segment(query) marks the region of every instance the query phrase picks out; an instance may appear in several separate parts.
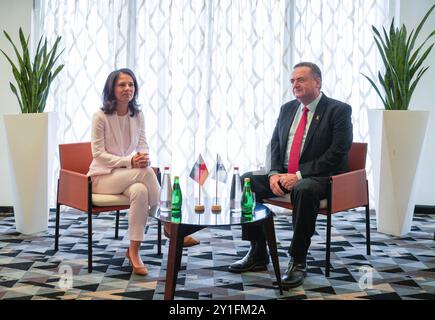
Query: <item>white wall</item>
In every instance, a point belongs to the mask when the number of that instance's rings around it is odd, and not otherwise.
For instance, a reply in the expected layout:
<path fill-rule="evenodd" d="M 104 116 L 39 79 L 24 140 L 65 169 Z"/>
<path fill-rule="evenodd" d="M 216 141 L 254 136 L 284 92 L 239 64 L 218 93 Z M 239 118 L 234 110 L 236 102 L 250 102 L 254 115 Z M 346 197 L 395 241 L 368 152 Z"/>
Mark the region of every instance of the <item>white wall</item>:
<path fill-rule="evenodd" d="M 422 205 L 435 206 L 435 150 L 434 146 L 435 142 L 435 47 L 424 64 L 430 67 L 421 80 L 416 90 L 410 103 L 410 109 L 421 110 L 430 110 L 430 115 L 427 133 L 421 159 L 419 171 L 417 176 L 416 185 L 417 190 L 416 201 L 416 205 Z M 401 0 L 400 5 L 400 23 L 406 25 L 408 30 L 415 29 L 419 22 L 434 3 L 434 0 Z M 420 40 L 423 41 L 435 28 L 435 10 L 434 10 L 425 25 L 420 34 Z M 432 42 L 435 40 L 432 36 Z"/>
<path fill-rule="evenodd" d="M 11 182 L 10 183 L 9 166 L 6 153 L 7 147 L 3 118 L 3 114 L 16 114 L 20 112 L 17 100 L 10 90 L 9 83 L 12 79 L 11 69 L 9 64 L 0 52 L 0 131 L 0 206 L 12 206 L 12 196 L 10 188 Z M 13 55 L 13 51 L 11 50 L 11 46 L 3 34 L 4 29 L 10 34 L 14 41 L 17 41 L 19 27 L 22 27 L 25 34 L 29 34 L 31 29 L 31 19 L 33 0 L 20 0 L 16 1 L 4 0 L 0 0 L 0 48 L 6 52 L 9 56 Z"/>

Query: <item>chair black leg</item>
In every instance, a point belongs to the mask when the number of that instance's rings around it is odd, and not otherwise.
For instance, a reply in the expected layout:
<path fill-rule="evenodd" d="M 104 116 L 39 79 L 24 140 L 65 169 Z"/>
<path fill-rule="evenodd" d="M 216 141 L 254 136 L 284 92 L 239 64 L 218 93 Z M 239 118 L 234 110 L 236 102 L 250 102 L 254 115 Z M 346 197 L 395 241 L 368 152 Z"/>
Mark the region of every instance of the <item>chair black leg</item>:
<path fill-rule="evenodd" d="M 371 251 L 370 228 L 370 216 L 369 205 L 367 205 L 366 207 L 365 205 L 366 217 L 366 245 L 367 255 L 371 255 Z"/>
<path fill-rule="evenodd" d="M 160 220 L 158 220 L 157 233 L 157 243 L 158 255 L 161 255 L 161 226 L 162 224 Z"/>
<path fill-rule="evenodd" d="M 115 235 L 115 239 L 118 239 L 119 231 L 119 218 L 120 212 L 118 209 L 116 212 L 116 220 Z"/>
<path fill-rule="evenodd" d="M 56 214 L 55 231 L 55 251 L 58 251 L 59 240 L 59 236 L 60 220 L 60 205 L 61 204 L 57 203 L 56 208 Z"/>
<path fill-rule="evenodd" d="M 326 240 L 326 252 L 325 269 L 325 273 L 326 277 L 329 277 L 330 271 L 330 255 L 331 235 L 331 215 L 329 212 L 327 215 L 327 221 Z"/>
<path fill-rule="evenodd" d="M 92 210 L 88 211 L 88 273 L 92 273 L 92 211 L 90 211 Z"/>

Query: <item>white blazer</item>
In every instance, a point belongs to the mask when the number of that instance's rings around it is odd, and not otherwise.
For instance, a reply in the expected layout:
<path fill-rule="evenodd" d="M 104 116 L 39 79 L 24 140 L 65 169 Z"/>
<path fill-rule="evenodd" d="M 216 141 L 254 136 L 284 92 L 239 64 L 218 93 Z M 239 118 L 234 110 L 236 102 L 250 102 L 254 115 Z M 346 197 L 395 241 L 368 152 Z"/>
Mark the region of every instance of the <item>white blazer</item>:
<path fill-rule="evenodd" d="M 131 168 L 131 159 L 134 152 L 148 153 L 149 151 L 145 136 L 145 130 L 144 117 L 141 111 L 135 116 L 130 118 L 130 138 L 131 142 L 129 146 L 122 146 L 122 137 L 127 134 L 121 131 L 116 112 L 110 115 L 106 114 L 102 111 L 98 111 L 93 115 L 92 124 L 91 140 L 93 159 L 89 169 L 88 176 L 102 175 L 110 173 L 113 169 L 121 167 Z"/>

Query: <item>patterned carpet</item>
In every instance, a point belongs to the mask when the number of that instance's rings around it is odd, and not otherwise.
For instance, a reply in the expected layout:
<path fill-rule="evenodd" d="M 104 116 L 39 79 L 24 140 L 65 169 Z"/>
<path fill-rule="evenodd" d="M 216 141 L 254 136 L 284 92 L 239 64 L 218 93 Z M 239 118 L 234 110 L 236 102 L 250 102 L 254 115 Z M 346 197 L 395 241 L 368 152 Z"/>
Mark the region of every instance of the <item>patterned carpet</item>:
<path fill-rule="evenodd" d="M 245 300 L 290 299 L 317 299 L 324 300 L 349 299 L 398 300 L 435 299 L 435 217 L 428 215 L 415 215 L 411 233 L 401 239 L 376 232 L 375 215 L 371 218 L 372 240 L 372 256 L 365 255 L 365 228 L 363 211 L 333 215 L 331 263 L 333 268 L 329 278 L 324 277 L 325 239 L 326 219 L 320 215 L 317 222 L 317 232 L 313 237 L 308 259 L 308 275 L 303 286 L 287 291 L 281 296 L 277 287 L 272 265 L 265 272 L 234 274 L 227 271 L 228 265 L 245 255 L 249 247 L 249 243 L 241 240 L 241 227 L 204 229 L 194 235 L 201 241 L 201 245 L 184 249 L 175 296 L 178 300 L 214 299 Z M 59 251 L 54 253 L 54 213 L 50 213 L 50 227 L 48 232 L 35 236 L 24 236 L 15 231 L 13 214 L 0 214 L 0 299 L 8 300 L 73 299 L 98 300 L 163 300 L 168 242 L 163 240 L 162 256 L 157 255 L 157 225 L 154 219 L 150 219 L 141 251 L 142 258 L 149 268 L 149 276 L 143 277 L 132 274 L 125 255 L 128 244 L 126 213 L 121 213 L 119 241 L 114 239 L 115 214 L 103 214 L 94 218 L 94 270 L 92 274 L 87 273 L 87 220 L 85 215 L 72 210 L 63 213 L 61 220 L 61 234 Z M 275 217 L 275 221 L 281 270 L 285 270 L 288 262 L 287 252 L 291 239 L 291 216 L 280 213 Z"/>

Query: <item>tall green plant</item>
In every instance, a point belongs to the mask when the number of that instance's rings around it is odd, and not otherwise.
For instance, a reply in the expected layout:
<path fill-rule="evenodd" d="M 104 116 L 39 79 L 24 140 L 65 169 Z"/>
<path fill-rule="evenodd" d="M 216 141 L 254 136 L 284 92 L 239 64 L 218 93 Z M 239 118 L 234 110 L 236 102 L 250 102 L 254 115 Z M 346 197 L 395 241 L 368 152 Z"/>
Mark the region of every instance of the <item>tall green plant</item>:
<path fill-rule="evenodd" d="M 383 38 L 377 28 L 372 26 L 375 42 L 382 58 L 385 68 L 384 76 L 378 71 L 378 79 L 386 95 L 384 97 L 374 81 L 364 74 L 363 75 L 372 85 L 381 99 L 386 110 L 407 110 L 413 93 L 423 74 L 430 68 L 422 66 L 423 62 L 427 58 L 435 43 L 432 43 L 420 56 L 420 53 L 425 45 L 435 34 L 434 29 L 418 48 L 414 49 L 417 38 L 422 28 L 435 6 L 434 4 L 426 14 L 418 26 L 416 31 L 412 30 L 408 37 L 405 24 L 400 28 L 394 28 L 394 18 L 391 24 L 389 35 L 383 27 Z"/>
<path fill-rule="evenodd" d="M 22 52 L 19 52 L 16 46 L 7 32 L 4 30 L 4 35 L 12 45 L 18 61 L 17 66 L 12 60 L 4 51 L 0 49 L 11 65 L 13 74 L 18 87 L 18 91 L 15 85 L 10 82 L 10 88 L 17 98 L 21 109 L 22 113 L 40 113 L 44 111 L 50 87 L 53 80 L 63 68 L 63 64 L 55 68 L 56 63 L 63 50 L 57 56 L 58 45 L 62 37 L 57 37 L 56 41 L 51 49 L 48 48 L 47 39 L 43 42 L 43 37 L 40 38 L 33 60 L 31 61 L 29 49 L 29 37 L 25 38 L 24 34 L 21 28 L 19 30 L 19 36 Z"/>

